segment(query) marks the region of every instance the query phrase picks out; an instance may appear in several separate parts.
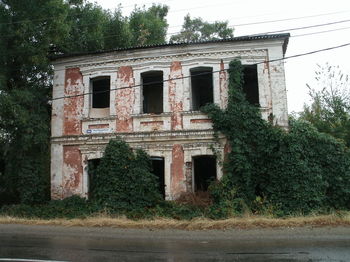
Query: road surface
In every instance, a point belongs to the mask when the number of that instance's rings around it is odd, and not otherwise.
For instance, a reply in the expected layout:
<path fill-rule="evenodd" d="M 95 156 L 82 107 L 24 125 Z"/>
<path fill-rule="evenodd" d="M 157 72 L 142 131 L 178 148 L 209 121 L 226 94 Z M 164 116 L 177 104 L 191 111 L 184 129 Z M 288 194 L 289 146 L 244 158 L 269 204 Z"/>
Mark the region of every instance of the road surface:
<path fill-rule="evenodd" d="M 278 261 L 350 261 L 350 227 L 322 228 L 302 228 L 235 230 L 218 231 L 147 230 L 102 228 L 97 228 L 46 226 L 9 225 L 0 225 L 0 261 L 75 261 L 79 262 L 130 261 L 164 261 L 168 262 L 183 261 L 267 261 L 271 262 Z"/>

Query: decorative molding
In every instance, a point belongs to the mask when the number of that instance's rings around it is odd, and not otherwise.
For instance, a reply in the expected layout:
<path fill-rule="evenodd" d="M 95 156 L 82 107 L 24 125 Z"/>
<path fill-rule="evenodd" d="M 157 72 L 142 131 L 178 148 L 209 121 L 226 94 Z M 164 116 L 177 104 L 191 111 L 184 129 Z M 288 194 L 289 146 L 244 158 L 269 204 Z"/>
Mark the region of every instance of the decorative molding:
<path fill-rule="evenodd" d="M 176 60 L 180 60 L 185 67 L 188 64 L 204 61 L 207 63 L 217 63 L 219 59 L 224 59 L 224 62 L 232 60 L 236 58 L 254 60 L 264 61 L 268 53 L 266 48 L 261 49 L 252 49 L 232 50 L 218 51 L 196 52 L 177 54 L 169 54 L 157 56 L 140 57 L 130 58 L 125 58 L 115 59 L 107 58 L 107 60 L 96 62 L 73 64 L 65 68 L 79 67 L 83 74 L 87 74 L 90 72 L 104 71 L 109 72 L 116 72 L 117 67 L 128 64 L 127 65 L 135 67 L 136 69 L 140 69 L 144 67 L 148 67 L 152 66 L 163 67 L 165 68 L 170 65 L 168 64 L 176 58 Z M 109 65 L 114 64 L 116 65 Z"/>

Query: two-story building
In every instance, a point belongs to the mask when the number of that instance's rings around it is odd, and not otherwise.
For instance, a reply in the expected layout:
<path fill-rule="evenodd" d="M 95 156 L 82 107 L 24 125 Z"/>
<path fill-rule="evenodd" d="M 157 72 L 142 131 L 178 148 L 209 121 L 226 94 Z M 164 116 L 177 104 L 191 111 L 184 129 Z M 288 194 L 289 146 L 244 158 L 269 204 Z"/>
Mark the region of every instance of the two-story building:
<path fill-rule="evenodd" d="M 228 93 L 228 74 L 226 70 L 230 61 L 239 58 L 244 66 L 244 90 L 250 102 L 260 106 L 262 117 L 267 120 L 272 114 L 274 123 L 286 128 L 288 119 L 284 67 L 283 59 L 288 44 L 289 34 L 245 36 L 224 40 L 191 43 L 167 44 L 58 56 L 53 60 L 54 76 L 52 114 L 51 165 L 51 195 L 53 199 L 61 199 L 75 194 L 87 197 L 92 178 L 91 167 L 97 165 L 109 140 L 118 136 L 125 140 L 133 148 L 142 148 L 152 157 L 153 171 L 159 178 L 159 185 L 166 199 L 175 199 L 182 193 L 207 189 L 209 179 L 220 179 L 222 172 L 220 162 L 229 148 L 223 135 L 215 139 L 210 119 L 198 109 L 208 103 L 214 103 L 225 109 Z"/>

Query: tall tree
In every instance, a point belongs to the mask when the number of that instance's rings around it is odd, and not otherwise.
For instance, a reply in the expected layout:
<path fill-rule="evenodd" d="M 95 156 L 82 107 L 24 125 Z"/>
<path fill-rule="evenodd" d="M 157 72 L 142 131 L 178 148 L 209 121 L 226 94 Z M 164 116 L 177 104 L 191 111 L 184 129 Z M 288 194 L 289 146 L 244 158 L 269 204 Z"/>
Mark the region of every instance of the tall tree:
<path fill-rule="evenodd" d="M 226 21 L 224 22 L 216 21 L 212 23 L 206 22 L 199 18 L 195 18 L 191 19 L 190 15 L 188 13 L 184 19 L 184 24 L 183 24 L 181 32 L 175 35 L 170 38 L 170 42 L 187 42 L 202 41 L 223 39 L 232 38 L 233 36 L 233 28 L 228 27 L 228 22 Z"/>
<path fill-rule="evenodd" d="M 350 104 L 349 77 L 347 74 L 343 73 L 339 66 L 334 66 L 327 63 L 324 66 L 318 65 L 315 73 L 316 85 L 314 88 L 307 84 L 311 101 L 311 105 L 304 105 L 304 109 L 300 114 L 301 118 L 310 122 L 321 132 L 327 133 L 337 138 L 345 141 L 348 146 L 350 146 Z"/>
<path fill-rule="evenodd" d="M 2 178 L 4 182 L 0 185 L 6 192 L 7 199 L 1 201 L 12 202 L 20 201 L 30 203 L 43 201 L 47 197 L 49 181 L 48 173 L 49 169 L 49 108 L 48 101 L 52 79 L 50 62 L 47 57 L 52 45 L 59 45 L 68 28 L 64 22 L 67 15 L 67 5 L 60 0 L 33 0 L 29 1 L 11 0 L 1 0 L 0 5 L 1 58 L 0 87 L 0 138 L 2 145 L 2 158 L 3 166 Z"/>
<path fill-rule="evenodd" d="M 131 44 L 133 46 L 137 46 L 157 44 L 166 42 L 166 37 L 168 25 L 166 20 L 166 16 L 168 12 L 168 7 L 164 5 L 153 5 L 148 9 L 146 11 L 145 7 L 141 8 L 135 8 L 131 14 L 129 20 L 129 27 L 132 35 Z"/>
<path fill-rule="evenodd" d="M 135 9 L 130 18 L 123 17 L 119 9 L 112 12 L 103 9 L 96 4 L 92 4 L 82 0 L 0 0 L 0 147 L 0 204 L 13 202 L 36 203 L 48 198 L 49 194 L 49 170 L 50 108 L 49 101 L 51 96 L 52 78 L 52 68 L 48 56 L 53 53 L 65 53 L 82 52 L 125 47 L 138 44 L 151 44 L 165 41 L 167 24 L 165 18 L 168 9 L 164 6 L 153 6 L 148 9 Z"/>

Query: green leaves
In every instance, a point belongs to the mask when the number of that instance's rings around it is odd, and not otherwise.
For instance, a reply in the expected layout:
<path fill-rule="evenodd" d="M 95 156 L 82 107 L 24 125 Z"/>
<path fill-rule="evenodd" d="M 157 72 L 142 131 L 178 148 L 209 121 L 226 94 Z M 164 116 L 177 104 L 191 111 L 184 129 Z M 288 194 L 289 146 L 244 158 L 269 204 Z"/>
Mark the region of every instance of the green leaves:
<path fill-rule="evenodd" d="M 202 109 L 213 121 L 215 131 L 225 134 L 232 149 L 224 165 L 224 175 L 221 181 L 210 188 L 214 203 L 212 216 L 228 216 L 235 212 L 242 212 L 247 205 L 253 212 L 264 212 L 264 210 L 274 210 L 275 214 L 284 215 L 309 212 L 327 208 L 335 208 L 339 209 L 350 208 L 350 157 L 349 150 L 340 142 L 328 135 L 320 133 L 311 125 L 303 121 L 292 119 L 290 123 L 290 131 L 286 132 L 262 119 L 258 108 L 248 103 L 242 90 L 242 68 L 239 61 L 230 62 L 229 94 L 229 102 L 227 107 L 224 111 L 214 105 L 207 106 Z M 264 199 L 259 205 L 255 204 L 257 198 Z M 235 192 L 229 195 L 228 192 Z"/>
<path fill-rule="evenodd" d="M 303 112 L 300 113 L 300 118 L 311 123 L 320 131 L 331 135 L 346 142 L 348 147 L 350 144 L 350 104 L 349 77 L 342 72 L 339 66 L 333 66 L 328 64 L 322 66 L 318 65 L 318 69 L 315 73 L 316 85 L 315 89 L 308 85 L 307 85 L 311 99 L 311 105 L 304 105 Z"/>
<path fill-rule="evenodd" d="M 93 186 L 92 199 L 102 206 L 115 211 L 134 211 L 152 207 L 161 202 L 161 196 L 158 187 L 157 178 L 154 174 L 150 173 L 151 165 L 148 155 L 143 150 L 137 150 L 135 155 L 125 141 L 119 140 L 111 140 L 108 144 L 100 164 L 97 168 Z"/>
<path fill-rule="evenodd" d="M 48 57 L 53 54 L 81 52 L 128 47 L 132 45 L 148 44 L 164 42 L 167 27 L 166 18 L 168 7 L 155 5 L 147 9 L 135 9 L 130 18 L 122 16 L 121 12 L 118 8 L 113 13 L 103 9 L 98 5 L 79 0 L 35 0 L 29 1 L 5 0 L 0 2 L 0 126 L 0 160 L 3 164 L 0 180 L 6 183 L 0 183 L 0 199 L 6 199 L 5 203 L 13 202 L 36 203 L 49 198 L 49 179 L 50 109 L 49 100 L 51 95 L 52 81 L 52 68 Z M 138 31 L 140 27 L 147 31 L 140 43 Z"/>
<path fill-rule="evenodd" d="M 166 16 L 168 12 L 168 7 L 164 5 L 157 5 L 153 4 L 148 10 L 139 8 L 135 8 L 131 14 L 129 20 L 129 27 L 131 34 L 131 46 L 137 46 L 148 45 L 166 43 L 166 36 L 168 25 L 166 20 Z"/>
<path fill-rule="evenodd" d="M 174 43 L 183 42 L 187 42 L 204 41 L 231 38 L 233 37 L 233 29 L 228 27 L 228 22 L 222 22 L 216 21 L 213 23 L 205 22 L 200 18 L 196 18 L 192 19 L 188 13 L 184 19 L 184 24 L 183 24 L 181 32 L 175 35 L 170 38 L 170 42 L 176 42 Z"/>

